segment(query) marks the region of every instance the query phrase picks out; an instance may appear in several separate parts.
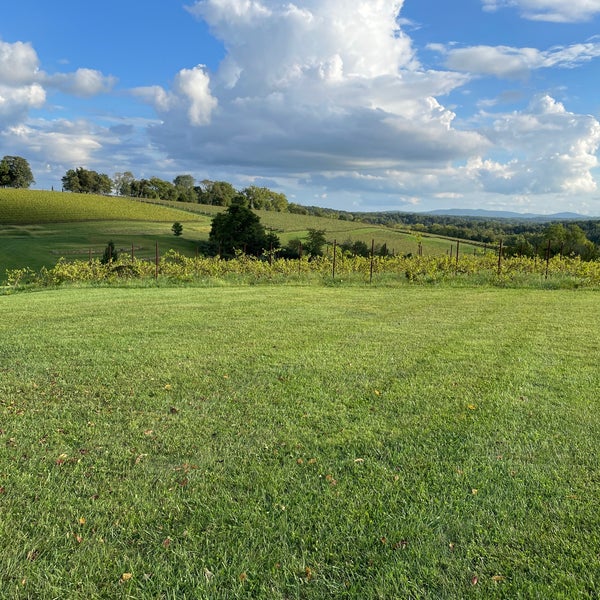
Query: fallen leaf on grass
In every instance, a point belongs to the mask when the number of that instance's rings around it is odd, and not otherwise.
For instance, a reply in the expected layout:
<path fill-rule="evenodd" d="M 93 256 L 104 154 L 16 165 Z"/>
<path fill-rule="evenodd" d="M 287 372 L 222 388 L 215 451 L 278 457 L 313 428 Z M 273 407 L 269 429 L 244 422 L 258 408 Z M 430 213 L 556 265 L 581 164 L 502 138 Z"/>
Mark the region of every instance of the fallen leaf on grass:
<path fill-rule="evenodd" d="M 125 573 L 123 573 L 120 580 L 121 582 L 125 582 L 131 580 L 134 574 L 127 572 Z"/>
<path fill-rule="evenodd" d="M 505 577 L 500 575 L 496 575 L 491 577 L 492 581 L 497 582 L 501 582 L 505 580 Z"/>
<path fill-rule="evenodd" d="M 84 525 L 86 523 L 86 519 L 84 517 L 80 517 L 78 520 L 78 521 L 80 525 Z"/>
<path fill-rule="evenodd" d="M 468 409 L 473 411 L 477 409 L 477 406 L 474 404 L 469 404 L 467 407 Z"/>
<path fill-rule="evenodd" d="M 35 561 L 39 554 L 38 550 L 30 550 L 27 555 L 27 560 L 31 562 Z"/>
<path fill-rule="evenodd" d="M 329 473 L 326 477 L 326 481 L 332 486 L 336 486 L 337 484 L 337 480 L 330 474 Z"/>
<path fill-rule="evenodd" d="M 246 572 L 242 572 L 239 576 L 240 581 L 243 582 L 247 581 L 248 577 Z"/>
<path fill-rule="evenodd" d="M 478 493 L 478 489 L 473 488 L 471 491 L 472 495 L 477 495 Z"/>
<path fill-rule="evenodd" d="M 204 575 L 207 581 L 211 581 L 213 579 L 214 575 L 215 574 L 208 569 L 206 567 L 204 570 Z"/>
<path fill-rule="evenodd" d="M 306 567 L 304 571 L 304 576 L 306 580 L 306 581 L 310 581 L 313 577 L 313 573 L 310 567 Z"/>
<path fill-rule="evenodd" d="M 478 577 L 477 576 L 473 576 L 471 579 L 471 585 L 477 585 L 479 581 Z"/>
<path fill-rule="evenodd" d="M 356 458 L 354 461 L 354 463 L 364 463 L 365 461 L 365 459 L 361 458 Z"/>
<path fill-rule="evenodd" d="M 171 544 L 172 541 L 171 538 L 167 537 L 162 543 L 162 545 L 164 548 L 168 548 Z"/>
<path fill-rule="evenodd" d="M 144 458 L 148 456 L 147 454 L 141 454 L 136 457 L 135 462 L 136 465 L 140 463 Z"/>

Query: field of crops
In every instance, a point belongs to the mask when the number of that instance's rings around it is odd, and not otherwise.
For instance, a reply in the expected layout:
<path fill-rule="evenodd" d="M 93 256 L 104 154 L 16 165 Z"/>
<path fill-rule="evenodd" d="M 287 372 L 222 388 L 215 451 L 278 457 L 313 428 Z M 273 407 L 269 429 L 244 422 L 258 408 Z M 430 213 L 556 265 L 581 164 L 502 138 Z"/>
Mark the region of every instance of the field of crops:
<path fill-rule="evenodd" d="M 192 213 L 188 213 L 160 205 L 138 202 L 128 199 L 98 195 L 10 189 L 0 189 L 0 225 L 23 225 L 66 222 L 116 220 L 127 221 L 194 221 L 197 217 Z"/>
<path fill-rule="evenodd" d="M 423 284 L 484 285 L 523 287 L 570 288 L 600 286 L 600 262 L 558 256 L 546 261 L 521 257 L 503 258 L 489 252 L 475 256 L 467 255 L 454 258 L 447 256 L 428 256 L 362 257 L 349 256 L 338 250 L 322 257 L 311 259 L 290 260 L 269 256 L 259 259 L 241 254 L 233 260 L 222 260 L 218 257 L 189 257 L 171 250 L 163 255 L 157 254 L 151 259 L 140 259 L 125 253 L 116 261 L 103 265 L 97 257 L 86 260 L 60 260 L 54 267 L 37 271 L 27 268 L 7 270 L 6 281 L 9 290 L 30 286 L 58 286 L 64 284 L 81 284 L 152 285 L 158 281 L 172 284 L 261 283 L 315 283 L 326 284 L 371 283 L 383 285 Z"/>

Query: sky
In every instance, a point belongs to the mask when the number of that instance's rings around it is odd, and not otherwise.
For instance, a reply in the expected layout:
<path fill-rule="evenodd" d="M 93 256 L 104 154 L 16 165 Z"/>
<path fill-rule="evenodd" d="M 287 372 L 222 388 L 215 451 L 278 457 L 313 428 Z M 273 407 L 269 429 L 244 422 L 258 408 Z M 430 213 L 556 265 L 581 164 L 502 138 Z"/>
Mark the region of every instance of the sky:
<path fill-rule="evenodd" d="M 38 189 L 60 189 L 62 175 L 79 166 L 113 176 L 128 170 L 138 179 L 156 176 L 171 182 L 179 174 L 192 174 L 196 180 L 226 180 L 239 189 L 255 184 L 285 193 L 291 202 L 352 211 L 424 211 L 453 208 L 497 210 L 547 214 L 566 211 L 600 217 L 600 0 L 183 0 L 105 0 L 101 2 L 20 0 L 3 5 L 0 21 L 0 156 L 15 155 L 28 159 Z"/>

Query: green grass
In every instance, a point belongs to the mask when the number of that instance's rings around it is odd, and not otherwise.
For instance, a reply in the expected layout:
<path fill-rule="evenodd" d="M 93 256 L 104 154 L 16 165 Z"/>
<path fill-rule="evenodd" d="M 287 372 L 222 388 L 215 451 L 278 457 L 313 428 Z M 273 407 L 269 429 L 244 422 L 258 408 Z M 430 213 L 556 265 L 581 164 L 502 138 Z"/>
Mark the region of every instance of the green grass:
<path fill-rule="evenodd" d="M 5 270 L 27 266 L 38 271 L 42 266 L 51 267 L 62 257 L 71 260 L 87 260 L 90 255 L 94 258 L 101 257 L 108 242 L 112 240 L 119 251 L 131 254 L 131 246 L 134 245 L 134 256 L 138 258 L 150 258 L 154 256 L 156 243 L 158 243 L 161 254 L 171 249 L 193 257 L 199 241 L 207 239 L 211 221 L 207 218 L 188 222 L 182 222 L 184 230 L 181 237 L 175 237 L 171 230 L 172 222 L 109 221 L 62 223 L 39 225 L 0 227 L 0 274 L 4 274 Z"/>
<path fill-rule="evenodd" d="M 111 238 L 117 247 L 130 251 L 132 244 L 138 257 L 147 258 L 154 254 L 155 243 L 159 243 L 161 254 L 172 248 L 188 256 L 194 256 L 199 242 L 208 240 L 212 218 L 224 209 L 220 207 L 174 202 L 153 201 L 149 202 L 123 198 L 58 192 L 0 189 L 0 280 L 7 269 L 29 267 L 35 270 L 53 266 L 61 256 L 67 258 L 86 258 L 91 254 L 101 254 Z M 328 241 L 341 243 L 349 239 L 364 241 L 370 247 L 373 238 L 377 245 L 387 244 L 388 249 L 397 254 L 417 254 L 418 238 L 412 234 L 396 229 L 326 218 L 265 211 L 258 211 L 261 221 L 266 227 L 275 231 L 284 245 L 294 238 L 306 238 L 309 228 L 325 230 Z M 442 238 L 422 237 L 424 254 L 446 254 L 453 242 Z M 170 229 L 175 220 L 184 224 L 183 237 L 175 238 Z M 464 243 L 462 253 L 473 253 L 475 247 Z"/>
<path fill-rule="evenodd" d="M 597 292 L 430 288 L 335 288 L 291 286 L 256 286 L 194 289 L 69 289 L 0 296 L 0 545 L 0 586 L 3 598 L 357 598 L 591 598 L 600 595 L 599 416 L 598 408 L 600 331 Z"/>

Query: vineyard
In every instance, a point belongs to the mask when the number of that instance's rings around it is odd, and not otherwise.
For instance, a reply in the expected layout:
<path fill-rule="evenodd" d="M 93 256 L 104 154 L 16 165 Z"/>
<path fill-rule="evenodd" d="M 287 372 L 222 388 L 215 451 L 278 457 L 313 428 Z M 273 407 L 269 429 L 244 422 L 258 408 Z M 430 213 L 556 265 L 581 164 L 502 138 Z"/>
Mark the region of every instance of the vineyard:
<path fill-rule="evenodd" d="M 7 270 L 5 285 L 12 289 L 28 286 L 59 286 L 65 284 L 124 284 L 128 282 L 211 283 L 297 283 L 301 282 L 324 283 L 371 283 L 389 285 L 450 283 L 461 284 L 483 284 L 501 286 L 535 286 L 568 288 L 600 286 L 600 261 L 583 261 L 579 258 L 555 257 L 547 261 L 532 258 L 518 257 L 504 258 L 491 252 L 479 255 L 465 255 L 460 257 L 434 256 L 359 257 L 346 255 L 338 250 L 333 254 L 313 259 L 287 260 L 270 255 L 259 259 L 240 254 L 233 260 L 223 260 L 217 257 L 188 257 L 172 250 L 160 257 L 157 252 L 154 260 L 140 259 L 123 253 L 118 260 L 104 264 L 98 259 L 69 261 L 61 258 L 54 267 L 35 270 L 28 268 Z"/>
<path fill-rule="evenodd" d="M 0 194 L 0 222 L 4 225 L 19 225 L 109 220 L 171 222 L 178 220 L 196 220 L 199 216 L 172 208 L 155 204 L 136 202 L 129 199 L 90 194 L 75 194 L 58 192 L 9 189 L 1 189 Z"/>

